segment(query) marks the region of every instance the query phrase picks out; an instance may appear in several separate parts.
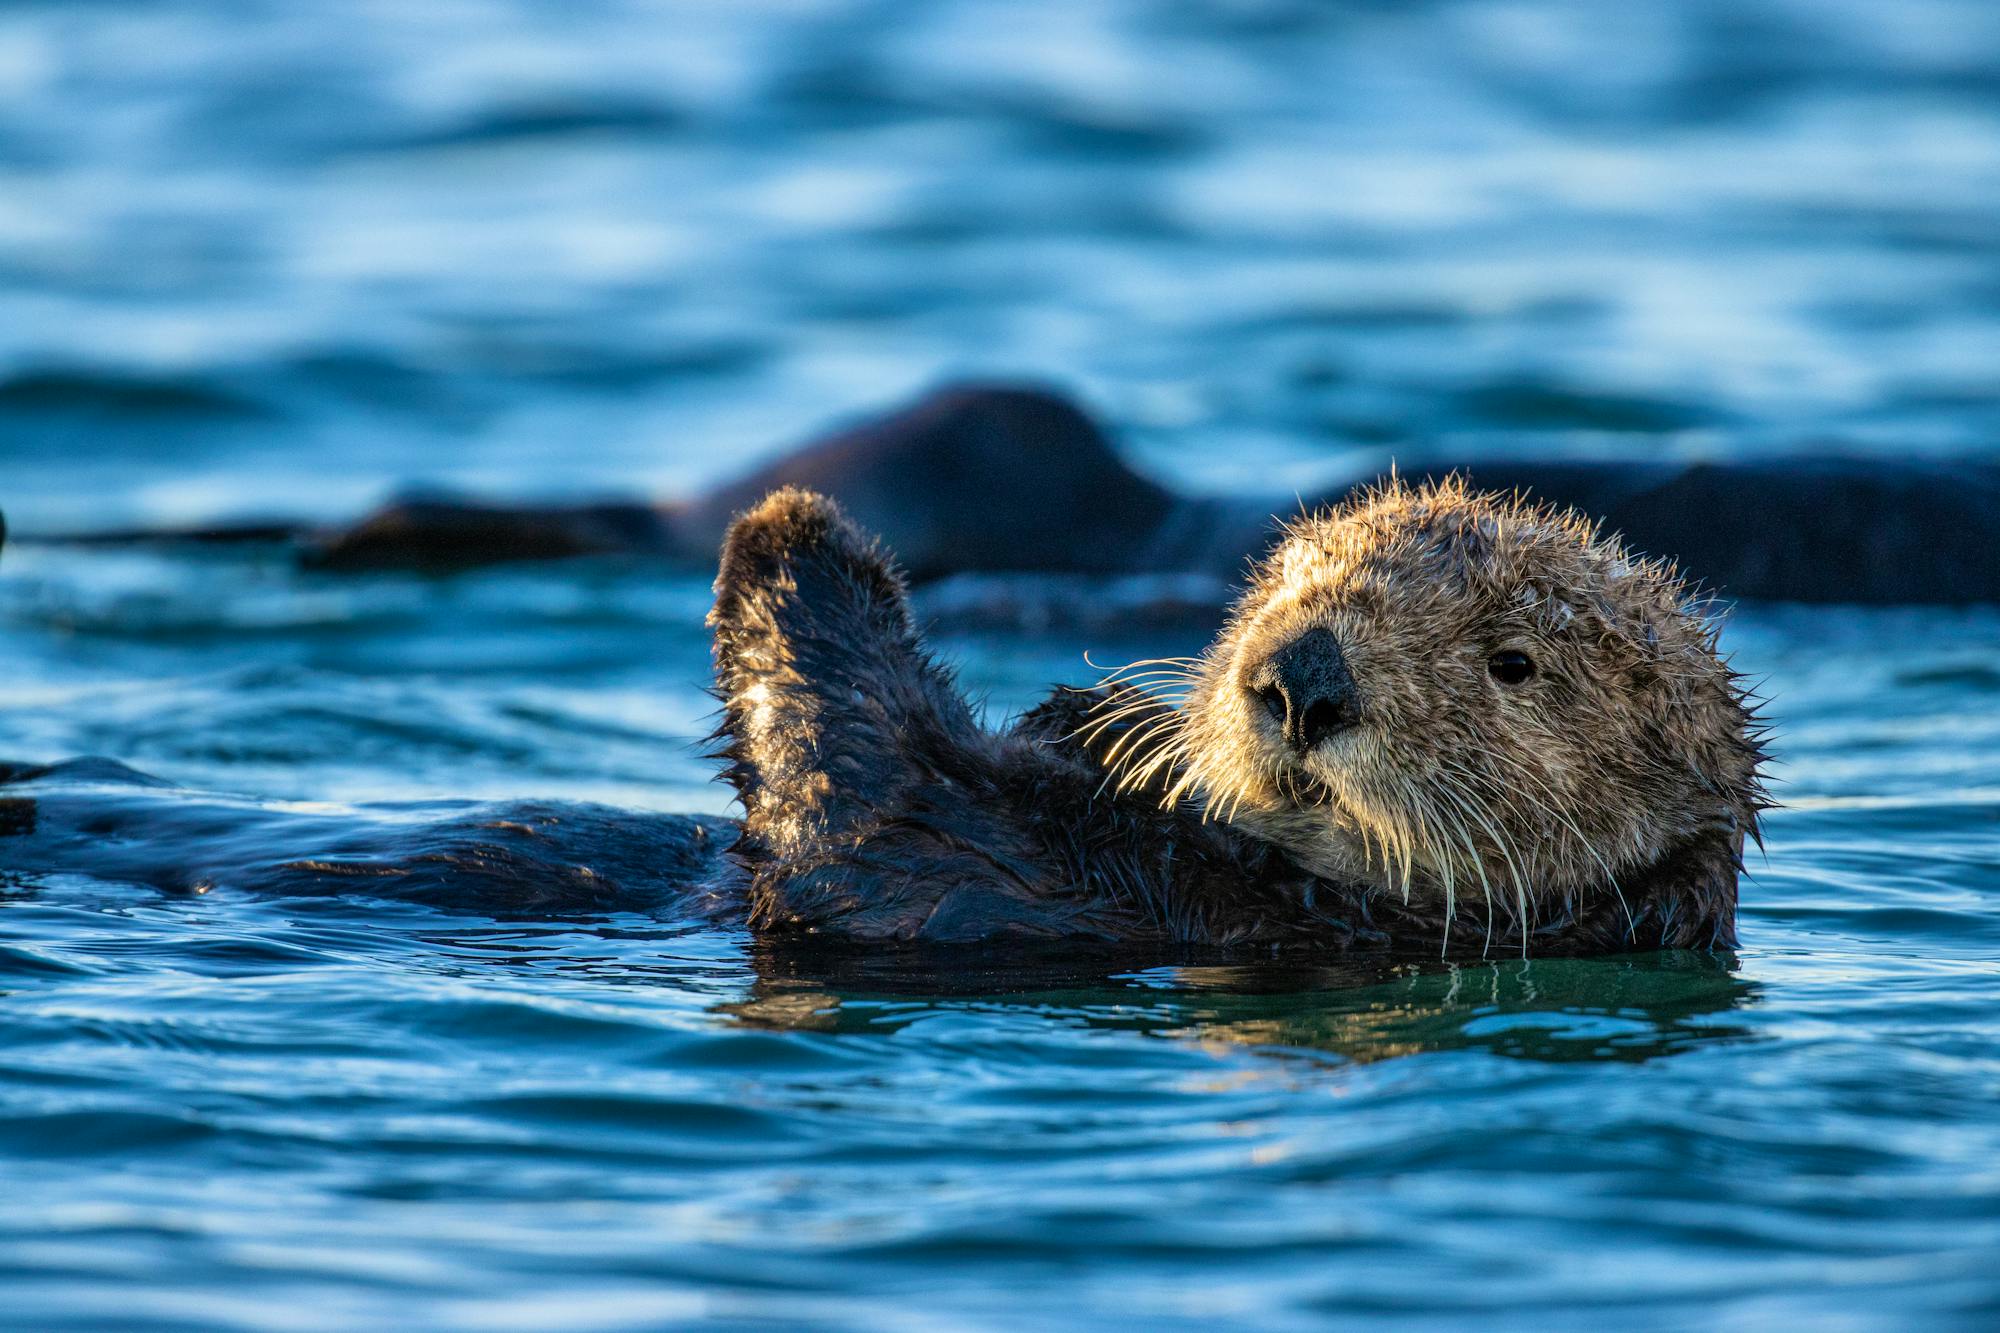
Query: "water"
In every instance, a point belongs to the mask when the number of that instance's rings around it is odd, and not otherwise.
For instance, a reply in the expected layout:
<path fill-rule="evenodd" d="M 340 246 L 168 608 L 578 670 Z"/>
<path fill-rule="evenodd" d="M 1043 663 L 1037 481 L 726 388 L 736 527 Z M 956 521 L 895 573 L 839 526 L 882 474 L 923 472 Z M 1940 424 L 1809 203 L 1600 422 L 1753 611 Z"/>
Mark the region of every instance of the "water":
<path fill-rule="evenodd" d="M 1044 375 L 1096 406 L 1145 465 L 1181 485 L 1278 494 L 1361 462 L 1489 452 L 1638 455 L 1986 449 L 2000 434 L 2000 25 L 1989 5 L 1827 3 L 1072 6 L 1052 3 L 715 6 L 108 3 L 0 7 L 0 496 L 15 531 L 268 513 L 334 518 L 419 481 L 518 495 L 683 491 L 950 373 Z M 2000 613 L 1744 607 L 1725 640 L 1773 699 L 1779 784 L 1734 956 L 1362 969 L 966 969 L 903 959 L 821 966 L 663 916 L 511 921 L 362 899 L 174 898 L 81 877 L 5 885 L 0 927 L 0 1292 L 20 1327 L 627 1327 L 702 1320 L 859 1327 L 1494 1321 L 1539 1326 L 1983 1325 L 2000 1315 Z M 262 553 L 83 552 L 22 545 L 0 559 L 0 758 L 107 754 L 193 787 L 311 803 L 533 796 L 716 814 L 727 807 L 702 760 L 703 578 L 605 563 L 426 579 L 301 575 Z M 1195 634 L 947 634 L 944 646 L 999 715 L 1103 660 L 1188 649 Z"/>

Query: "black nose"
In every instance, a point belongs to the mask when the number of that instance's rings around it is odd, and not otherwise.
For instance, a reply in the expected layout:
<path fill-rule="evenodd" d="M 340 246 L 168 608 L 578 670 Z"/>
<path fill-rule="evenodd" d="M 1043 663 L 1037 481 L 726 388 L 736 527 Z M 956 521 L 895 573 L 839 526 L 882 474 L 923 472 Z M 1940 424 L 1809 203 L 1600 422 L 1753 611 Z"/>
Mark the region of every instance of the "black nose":
<path fill-rule="evenodd" d="M 1334 634 L 1322 627 L 1307 631 L 1273 655 L 1250 678 L 1250 688 L 1274 718 L 1281 722 L 1287 742 L 1302 753 L 1311 749 L 1327 737 L 1354 725 L 1359 719 L 1359 698 L 1349 666 Z"/>

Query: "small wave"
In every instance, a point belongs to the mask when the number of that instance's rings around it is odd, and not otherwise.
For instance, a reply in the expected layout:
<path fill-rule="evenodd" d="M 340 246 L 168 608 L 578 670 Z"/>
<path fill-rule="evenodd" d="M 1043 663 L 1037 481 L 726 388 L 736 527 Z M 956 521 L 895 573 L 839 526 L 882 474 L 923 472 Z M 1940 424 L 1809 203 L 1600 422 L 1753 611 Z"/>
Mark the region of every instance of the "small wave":
<path fill-rule="evenodd" d="M 1582 388 L 1551 381 L 1518 378 L 1477 385 L 1457 395 L 1457 408 L 1464 418 L 1463 426 L 1523 430 L 1600 432 L 1614 434 L 1668 434 L 1717 423 L 1717 414 L 1712 408 L 1682 401 Z"/>
<path fill-rule="evenodd" d="M 27 944 L 0 943 L 0 977 L 27 978 L 70 977 L 93 974 L 97 969 L 83 964 L 59 951 Z"/>
<path fill-rule="evenodd" d="M 0 380 L 0 414 L 23 416 L 83 416 L 113 420 L 191 422 L 259 419 L 277 415 L 267 403 L 197 375 L 172 375 L 102 369 L 53 367 L 17 371 Z"/>
<path fill-rule="evenodd" d="M 114 1153 L 148 1153 L 187 1148 L 218 1136 L 219 1127 L 195 1117 L 165 1112 L 98 1109 L 0 1115 L 0 1149 L 27 1160 L 95 1156 Z"/>
<path fill-rule="evenodd" d="M 1911 687 L 1937 687 L 1947 689 L 1967 689 L 1980 693 L 2000 692 L 2000 669 L 1984 663 L 1969 663 L 1945 664 L 1899 672 L 1893 678 L 1895 685 Z"/>
<path fill-rule="evenodd" d="M 656 137 L 682 128 L 688 120 L 678 108 L 656 99 L 576 96 L 497 104 L 474 109 L 458 118 L 358 146 L 366 152 L 415 152 L 570 140 L 583 137 Z"/>

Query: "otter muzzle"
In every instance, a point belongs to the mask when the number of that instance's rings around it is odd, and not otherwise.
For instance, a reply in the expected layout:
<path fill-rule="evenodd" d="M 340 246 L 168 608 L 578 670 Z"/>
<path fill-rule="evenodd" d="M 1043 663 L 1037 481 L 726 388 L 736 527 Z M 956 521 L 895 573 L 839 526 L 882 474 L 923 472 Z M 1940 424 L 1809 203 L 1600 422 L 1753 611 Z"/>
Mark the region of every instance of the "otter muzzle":
<path fill-rule="evenodd" d="M 1328 737 L 1355 725 L 1360 719 L 1359 695 L 1349 666 L 1337 638 L 1325 628 L 1312 628 L 1270 656 L 1248 679 L 1249 690 L 1282 727 L 1286 743 L 1301 754 L 1312 749 Z"/>

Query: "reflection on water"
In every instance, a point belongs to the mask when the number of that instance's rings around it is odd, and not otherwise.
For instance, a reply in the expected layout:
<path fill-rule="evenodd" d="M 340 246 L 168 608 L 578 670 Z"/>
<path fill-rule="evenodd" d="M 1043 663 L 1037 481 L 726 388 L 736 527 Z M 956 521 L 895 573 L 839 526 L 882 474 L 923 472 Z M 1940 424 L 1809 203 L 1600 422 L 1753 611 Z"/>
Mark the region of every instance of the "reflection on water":
<path fill-rule="evenodd" d="M 718 1005 L 718 1011 L 758 1026 L 825 1033 L 890 1031 L 922 1014 L 1014 1010 L 1101 1030 L 1182 1040 L 1325 1052 L 1359 1063 L 1447 1051 L 1478 1051 L 1530 1060 L 1642 1062 L 1708 1043 L 1746 1038 L 1750 1029 L 1728 1023 L 1727 1012 L 1755 1001 L 1757 985 L 1738 975 L 1734 956 L 1668 953 L 1613 960 L 1541 960 L 1478 964 L 1371 961 L 1305 968 L 1292 964 L 1166 966 L 1106 976 L 1103 965 L 1060 959 L 943 958 L 903 952 L 800 951 L 765 944 L 750 952 L 756 978 L 748 999 Z"/>

